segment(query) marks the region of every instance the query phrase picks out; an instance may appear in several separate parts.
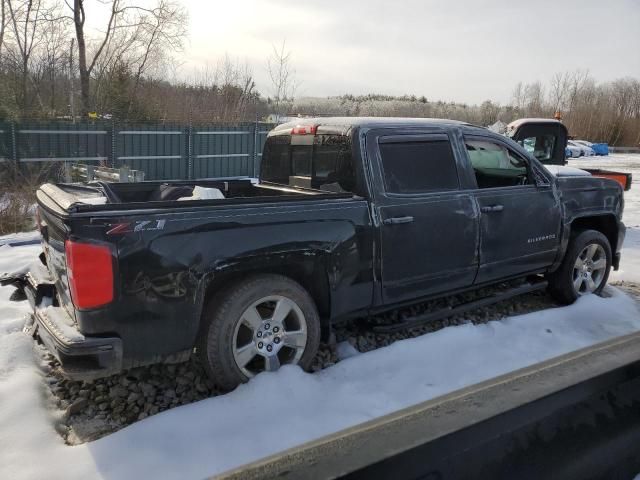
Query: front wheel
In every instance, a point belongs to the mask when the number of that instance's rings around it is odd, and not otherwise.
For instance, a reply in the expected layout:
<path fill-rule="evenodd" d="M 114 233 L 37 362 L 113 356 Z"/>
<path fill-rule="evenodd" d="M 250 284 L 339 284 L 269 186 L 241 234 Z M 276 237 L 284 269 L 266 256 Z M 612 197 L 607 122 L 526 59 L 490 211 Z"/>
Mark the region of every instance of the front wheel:
<path fill-rule="evenodd" d="M 209 376 L 215 384 L 226 390 L 232 389 L 263 371 L 275 371 L 283 364 L 298 364 L 303 368 L 308 369 L 319 348 L 320 330 L 319 317 L 314 302 L 304 288 L 287 277 L 276 275 L 260 275 L 238 284 L 212 299 L 206 309 L 202 320 L 204 326 L 198 348 L 199 355 Z"/>
<path fill-rule="evenodd" d="M 559 301 L 566 304 L 572 303 L 581 296 L 591 294 L 599 294 L 606 284 L 612 264 L 611 248 L 607 237 L 597 230 L 585 230 L 572 237 L 563 261 L 558 270 L 549 276 L 549 291 Z"/>

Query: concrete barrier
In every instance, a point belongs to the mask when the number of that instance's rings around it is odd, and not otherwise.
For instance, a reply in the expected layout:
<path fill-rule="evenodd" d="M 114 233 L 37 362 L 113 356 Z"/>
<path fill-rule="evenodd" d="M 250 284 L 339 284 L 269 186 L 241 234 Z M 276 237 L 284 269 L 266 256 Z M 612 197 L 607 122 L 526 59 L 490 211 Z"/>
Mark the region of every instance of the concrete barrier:
<path fill-rule="evenodd" d="M 222 479 L 302 478 L 306 479 L 329 478 L 459 479 L 468 478 L 631 478 L 640 471 L 640 458 L 636 449 L 640 441 L 640 336 L 637 332 L 558 357 L 451 393 L 296 447 L 221 475 Z"/>
<path fill-rule="evenodd" d="M 610 153 L 640 153 L 640 147 L 611 147 L 610 145 L 609 149 Z"/>

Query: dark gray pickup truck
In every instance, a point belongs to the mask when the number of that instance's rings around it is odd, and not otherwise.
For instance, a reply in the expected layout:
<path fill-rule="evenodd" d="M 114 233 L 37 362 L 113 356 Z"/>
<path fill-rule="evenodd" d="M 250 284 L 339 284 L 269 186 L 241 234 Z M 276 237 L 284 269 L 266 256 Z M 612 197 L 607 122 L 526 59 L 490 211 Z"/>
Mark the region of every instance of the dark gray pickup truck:
<path fill-rule="evenodd" d="M 136 365 L 184 360 L 195 351 L 201 357 L 212 379 L 223 388 L 231 388 L 264 370 L 273 370 L 288 362 L 309 367 L 324 332 L 334 323 L 513 279 L 528 279 L 508 291 L 445 311 L 409 318 L 393 328 L 404 328 L 526 291 L 547 287 L 561 302 L 570 303 L 580 296 L 602 291 L 612 266 L 617 269 L 624 235 L 622 187 L 614 181 L 557 165 L 550 171 L 516 141 L 469 124 L 443 120 L 371 118 L 318 118 L 278 126 L 267 137 L 259 180 L 229 179 L 123 184 L 46 184 L 37 191 L 39 223 L 44 250 L 38 261 L 27 270 L 3 276 L 2 281 L 23 289 L 35 309 L 29 329 L 58 358 L 69 378 L 88 379 L 108 375 Z M 528 130 L 527 145 L 538 150 L 551 143 Z M 564 145 L 554 148 L 564 156 Z"/>

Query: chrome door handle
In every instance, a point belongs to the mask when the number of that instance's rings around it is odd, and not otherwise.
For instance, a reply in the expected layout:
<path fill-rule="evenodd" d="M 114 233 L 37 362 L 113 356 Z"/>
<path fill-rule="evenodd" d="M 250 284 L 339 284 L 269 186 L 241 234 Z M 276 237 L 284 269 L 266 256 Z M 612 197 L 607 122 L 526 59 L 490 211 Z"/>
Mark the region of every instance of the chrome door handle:
<path fill-rule="evenodd" d="M 410 223 L 414 221 L 414 217 L 412 216 L 405 216 L 403 217 L 394 217 L 386 219 L 382 222 L 386 225 L 394 225 L 401 224 Z"/>

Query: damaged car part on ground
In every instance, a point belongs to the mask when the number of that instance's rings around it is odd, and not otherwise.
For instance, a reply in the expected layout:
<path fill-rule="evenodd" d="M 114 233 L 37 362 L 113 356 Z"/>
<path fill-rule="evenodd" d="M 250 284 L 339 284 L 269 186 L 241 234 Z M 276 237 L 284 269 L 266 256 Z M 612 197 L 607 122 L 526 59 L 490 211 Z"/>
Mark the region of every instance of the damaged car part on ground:
<path fill-rule="evenodd" d="M 127 184 L 45 185 L 38 191 L 38 210 L 44 250 L 40 264 L 27 273 L 5 276 L 2 281 L 23 287 L 35 308 L 36 331 L 71 379 L 97 378 L 140 365 L 186 360 L 195 347 L 213 382 L 228 390 L 261 371 L 274 369 L 285 362 L 310 367 L 322 335 L 339 322 L 524 277 L 549 282 L 549 289 L 561 303 L 570 303 L 581 295 L 601 292 L 611 268 L 618 268 L 624 235 L 622 187 L 613 180 L 559 170 L 552 173 L 521 145 L 485 129 L 454 121 L 417 119 L 322 118 L 279 126 L 268 135 L 259 181 L 225 180 Z M 189 200 L 187 193 L 196 187 L 220 191 L 210 200 Z"/>

